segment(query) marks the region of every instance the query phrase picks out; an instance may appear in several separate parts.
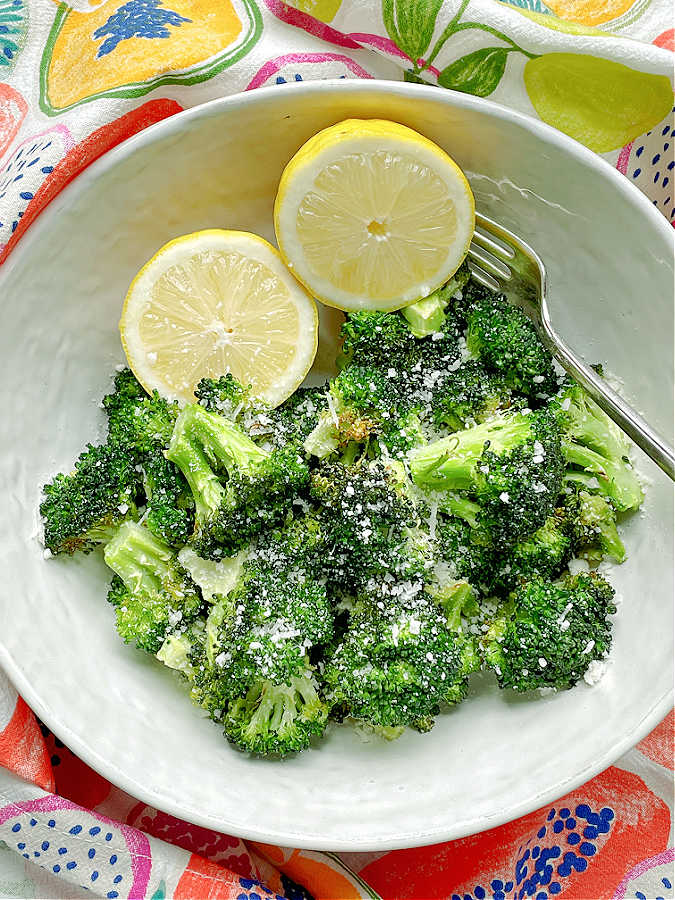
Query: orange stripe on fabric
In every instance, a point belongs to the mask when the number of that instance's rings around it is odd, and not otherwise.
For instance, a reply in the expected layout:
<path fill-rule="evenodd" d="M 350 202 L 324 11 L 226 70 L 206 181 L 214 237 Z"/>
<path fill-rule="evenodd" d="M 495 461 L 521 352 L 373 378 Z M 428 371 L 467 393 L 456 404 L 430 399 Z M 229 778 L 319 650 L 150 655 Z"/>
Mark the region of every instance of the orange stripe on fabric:
<path fill-rule="evenodd" d="M 233 900 L 242 890 L 239 878 L 229 871 L 193 853 L 190 857 L 187 867 L 181 876 L 173 894 L 174 900 Z"/>
<path fill-rule="evenodd" d="M 54 779 L 49 755 L 34 715 L 23 699 L 19 697 L 13 714 L 7 726 L 0 734 L 0 765 L 47 791 L 54 791 Z"/>
<path fill-rule="evenodd" d="M 675 712 L 671 710 L 670 714 L 644 739 L 637 745 L 637 749 L 652 760 L 671 770 L 675 768 L 674 764 L 675 744 Z"/>

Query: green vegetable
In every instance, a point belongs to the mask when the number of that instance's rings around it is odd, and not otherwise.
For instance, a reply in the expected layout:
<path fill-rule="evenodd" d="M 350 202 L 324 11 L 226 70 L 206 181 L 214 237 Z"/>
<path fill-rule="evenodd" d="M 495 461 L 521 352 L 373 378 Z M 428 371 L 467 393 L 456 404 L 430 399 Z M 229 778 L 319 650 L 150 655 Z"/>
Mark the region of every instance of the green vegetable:
<path fill-rule="evenodd" d="M 565 578 L 561 582 L 533 581 L 518 589 L 510 600 L 500 608 L 486 636 L 484 653 L 486 664 L 495 671 L 500 687 L 526 691 L 541 687 L 570 688 L 582 678 L 592 661 L 605 659 L 611 645 L 611 625 L 609 618 L 616 610 L 613 600 L 614 591 L 604 579 L 594 574 L 581 574 Z"/>
<path fill-rule="evenodd" d="M 506 548 L 541 527 L 553 510 L 562 482 L 563 466 L 560 448 L 560 434 L 555 418 L 547 411 L 532 414 L 514 413 L 495 416 L 485 422 L 433 442 L 413 451 L 410 455 L 410 470 L 415 483 L 424 488 L 465 492 L 477 502 L 476 527 L 497 548 Z"/>
<path fill-rule="evenodd" d="M 184 408 L 177 419 L 166 456 L 181 469 L 191 489 L 196 505 L 196 531 L 194 546 L 198 553 L 207 557 L 229 556 L 243 547 L 259 532 L 283 519 L 288 512 L 288 504 L 307 482 L 309 475 L 308 469 L 295 448 L 266 451 L 248 438 L 245 433 L 230 421 L 195 404 Z"/>
<path fill-rule="evenodd" d="M 337 375 L 325 385 L 300 389 L 273 410 L 230 374 L 202 379 L 195 390 L 196 402 L 183 407 L 145 391 L 128 368 L 118 372 L 103 405 L 108 417 L 108 440 L 85 449 L 70 474 L 59 474 L 45 487 L 41 509 L 46 549 L 53 554 L 100 548 L 114 574 L 109 592 L 120 636 L 180 674 L 192 698 L 222 728 L 229 743 L 246 753 L 277 758 L 300 752 L 319 740 L 329 720 L 351 720 L 391 741 L 408 728 L 427 732 L 445 707 L 465 700 L 472 672 L 491 669 L 504 690 L 566 689 L 585 677 L 592 682 L 611 646 L 612 587 L 591 568 L 604 560 L 625 560 L 620 518 L 640 507 L 643 495 L 625 437 L 574 381 L 558 382 L 551 357 L 525 314 L 472 279 L 466 262 L 446 285 L 399 313 L 355 312 L 344 321 Z M 405 3 L 393 10 L 400 29 Z"/>
<path fill-rule="evenodd" d="M 202 605 L 202 600 L 194 584 L 180 565 L 174 552 L 142 525 L 130 521 L 122 524 L 113 538 L 107 544 L 104 550 L 104 560 L 115 574 L 108 597 L 116 610 L 117 628 L 124 640 L 152 653 L 157 653 L 168 635 L 180 623 L 185 626 L 196 617 Z"/>
<path fill-rule="evenodd" d="M 640 506 L 644 497 L 641 485 L 629 458 L 630 442 L 595 402 L 591 400 L 579 385 L 570 381 L 565 386 L 552 405 L 557 412 L 564 431 L 562 450 L 569 465 L 567 480 L 583 487 L 589 492 L 604 495 L 618 511 L 634 510 Z"/>
<path fill-rule="evenodd" d="M 478 357 L 488 370 L 502 376 L 508 385 L 534 401 L 554 394 L 557 389 L 557 382 L 550 355 L 539 339 L 534 326 L 522 310 L 509 304 L 503 295 L 497 295 L 486 290 L 478 291 L 468 313 L 467 347 Z"/>
<path fill-rule="evenodd" d="M 125 519 L 137 517 L 136 501 L 140 492 L 140 479 L 133 460 L 120 448 L 108 445 L 97 446 L 89 445 L 76 462 L 72 473 L 58 475 L 43 488 L 44 497 L 40 509 L 44 530 L 44 544 L 52 554 L 66 553 L 71 554 L 79 550 L 89 552 L 97 545 L 106 543 Z"/>

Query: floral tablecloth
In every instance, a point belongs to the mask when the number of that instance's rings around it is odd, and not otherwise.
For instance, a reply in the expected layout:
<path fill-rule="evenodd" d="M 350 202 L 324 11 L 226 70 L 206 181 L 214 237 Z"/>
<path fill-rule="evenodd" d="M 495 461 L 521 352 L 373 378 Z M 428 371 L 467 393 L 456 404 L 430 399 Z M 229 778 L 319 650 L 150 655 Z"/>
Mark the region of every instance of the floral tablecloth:
<path fill-rule="evenodd" d="M 0 0 L 0 265 L 29 226 L 56 194 L 96 158 L 138 131 L 185 108 L 219 96 L 268 85 L 322 78 L 382 78 L 423 82 L 488 97 L 552 124 L 602 155 L 634 182 L 671 221 L 675 218 L 673 94 L 673 9 L 668 0 L 331 0 L 75 0 L 70 4 L 39 0 Z M 347 900 L 364 897 L 461 900 L 520 898 L 673 898 L 673 715 L 618 763 L 552 806 L 480 835 L 419 849 L 337 855 L 257 844 L 190 825 L 127 796 L 84 765 L 36 718 L 0 672 L 0 898 L 194 898 Z"/>

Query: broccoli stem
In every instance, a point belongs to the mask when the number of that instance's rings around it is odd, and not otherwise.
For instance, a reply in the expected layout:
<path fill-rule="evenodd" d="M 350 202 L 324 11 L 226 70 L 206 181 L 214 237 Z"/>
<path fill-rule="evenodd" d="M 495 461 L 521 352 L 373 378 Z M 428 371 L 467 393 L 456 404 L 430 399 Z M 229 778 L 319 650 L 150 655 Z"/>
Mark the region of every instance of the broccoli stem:
<path fill-rule="evenodd" d="M 447 283 L 426 297 L 407 307 L 401 311 L 409 326 L 411 333 L 418 338 L 423 338 L 441 330 L 446 318 L 446 309 L 452 296 L 466 284 L 470 277 L 470 270 L 465 261 Z"/>
<path fill-rule="evenodd" d="M 356 462 L 363 451 L 363 449 L 361 445 L 355 441 L 351 441 L 346 446 L 340 457 L 340 461 L 344 466 L 349 466 Z"/>
<path fill-rule="evenodd" d="M 587 523 L 592 526 L 597 535 L 597 540 L 604 555 L 611 557 L 618 563 L 624 562 L 626 558 L 626 550 L 618 532 L 613 510 L 602 497 L 583 492 L 581 496 L 581 513 Z"/>
<path fill-rule="evenodd" d="M 527 416 L 517 414 L 507 417 L 497 416 L 489 421 L 472 427 L 425 445 L 413 451 L 409 458 L 412 478 L 419 486 L 443 488 L 453 490 L 470 490 L 476 483 L 476 464 L 487 446 L 498 455 L 526 441 L 531 434 L 531 424 Z"/>
<path fill-rule="evenodd" d="M 450 491 L 440 494 L 439 507 L 442 511 L 462 519 L 472 528 L 477 528 L 477 516 L 480 510 L 480 506 L 467 498 L 456 494 Z"/>
<path fill-rule="evenodd" d="M 304 449 L 307 454 L 323 459 L 339 448 L 339 442 L 337 434 L 337 426 L 330 412 L 324 410 L 319 417 L 317 424 L 304 441 Z"/>
<path fill-rule="evenodd" d="M 193 648 L 193 643 L 189 636 L 184 634 L 170 634 L 166 637 L 159 650 L 155 655 L 157 659 L 169 668 L 179 671 L 189 679 L 193 678 L 194 674 L 194 668 L 190 661 L 190 654 Z"/>
<path fill-rule="evenodd" d="M 104 561 L 122 580 L 127 588 L 132 594 L 147 593 L 159 593 L 164 585 L 175 573 L 175 556 L 169 547 L 159 540 L 146 528 L 132 521 L 127 521 L 120 526 L 115 535 L 104 548 Z"/>
<path fill-rule="evenodd" d="M 407 321 L 411 332 L 416 338 L 423 338 L 441 330 L 446 317 L 445 310 L 448 300 L 442 288 L 438 290 L 401 311 Z"/>
<path fill-rule="evenodd" d="M 478 615 L 478 606 L 475 600 L 473 587 L 465 580 L 456 580 L 442 586 L 429 591 L 442 608 L 446 616 L 448 627 L 455 632 L 462 632 L 462 615 L 467 614 Z"/>
<path fill-rule="evenodd" d="M 584 445 L 604 457 L 618 461 L 625 458 L 630 446 L 624 436 L 604 412 L 586 395 L 582 393 L 582 399 L 573 403 L 569 411 L 569 434 L 576 441 Z"/>
<path fill-rule="evenodd" d="M 576 465 L 595 476 L 597 483 L 595 490 L 611 499 L 618 511 L 625 511 L 638 508 L 643 501 L 643 493 L 639 482 L 633 470 L 620 458 L 608 458 L 593 450 L 574 441 L 564 440 L 562 444 L 562 451 L 568 463 Z M 587 484 L 590 490 L 594 489 Z"/>
<path fill-rule="evenodd" d="M 204 450 L 191 440 L 177 422 L 165 457 L 175 463 L 182 471 L 188 483 L 195 501 L 196 523 L 198 528 L 203 526 L 220 508 L 226 493 L 217 476 L 214 472 Z"/>
<path fill-rule="evenodd" d="M 185 434 L 200 446 L 213 465 L 223 467 L 228 471 L 235 469 L 241 472 L 251 471 L 268 457 L 269 453 L 257 445 L 238 427 L 218 414 L 208 411 L 196 403 L 184 408 L 177 420 L 172 438 L 177 435 Z"/>

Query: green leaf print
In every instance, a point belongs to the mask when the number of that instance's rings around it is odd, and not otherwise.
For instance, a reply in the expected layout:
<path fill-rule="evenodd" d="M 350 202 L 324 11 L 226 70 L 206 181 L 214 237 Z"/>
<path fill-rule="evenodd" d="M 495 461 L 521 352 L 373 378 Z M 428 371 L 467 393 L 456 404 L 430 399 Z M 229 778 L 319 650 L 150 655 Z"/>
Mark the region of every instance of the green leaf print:
<path fill-rule="evenodd" d="M 442 70 L 439 75 L 438 82 L 443 87 L 475 95 L 481 97 L 486 97 L 496 89 L 504 73 L 507 57 L 509 49 L 501 47 L 490 47 L 479 49 L 455 60 Z"/>
<path fill-rule="evenodd" d="M 429 47 L 433 34 L 438 14 L 443 4 L 443 0 L 382 0 L 382 12 L 384 24 L 389 36 L 396 45 L 415 63 L 422 57 Z"/>

